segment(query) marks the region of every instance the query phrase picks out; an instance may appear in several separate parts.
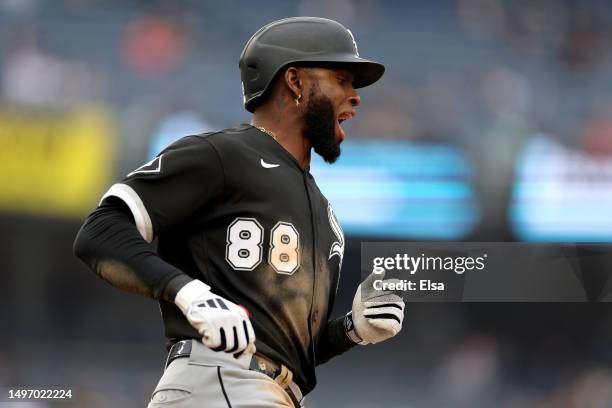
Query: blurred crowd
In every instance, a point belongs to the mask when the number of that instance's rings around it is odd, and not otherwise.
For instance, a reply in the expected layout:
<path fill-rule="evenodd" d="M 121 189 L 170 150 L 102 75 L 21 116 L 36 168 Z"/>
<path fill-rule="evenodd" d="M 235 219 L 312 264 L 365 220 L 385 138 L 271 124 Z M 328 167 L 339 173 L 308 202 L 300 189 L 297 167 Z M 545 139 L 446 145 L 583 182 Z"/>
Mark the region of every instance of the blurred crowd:
<path fill-rule="evenodd" d="M 210 2 L 180 1 L 129 2 L 85 0 L 46 1 L 42 0 L 0 1 L 0 63 L 2 104 L 31 109 L 68 109 L 76 104 L 95 102 L 104 104 L 116 114 L 122 142 L 146 145 L 146 139 L 165 117 L 179 111 L 190 111 L 215 128 L 229 126 L 249 118 L 242 108 L 237 60 L 242 47 L 252 32 L 270 20 L 289 15 L 319 15 L 337 19 L 355 31 L 362 53 L 382 60 L 388 68 L 384 81 L 363 91 L 363 109 L 349 125 L 351 137 L 449 141 L 469 148 L 477 155 L 485 152 L 491 161 L 511 160 L 512 148 L 533 134 L 545 133 L 573 147 L 598 155 L 612 155 L 612 88 L 612 24 L 612 8 L 603 0 L 568 1 L 554 0 L 537 1 L 469 0 L 432 2 L 324 1 L 284 2 L 265 0 L 257 8 L 236 0 L 220 6 Z"/>
<path fill-rule="evenodd" d="M 518 161 L 529 141 L 544 140 L 567 156 L 579 156 L 580 169 L 571 175 L 588 174 L 599 191 L 612 185 L 612 4 L 605 0 L 445 0 L 441 1 L 321 0 L 287 2 L 279 0 L 214 2 L 201 1 L 0 0 L 0 112 L 15 112 L 36 118 L 94 106 L 113 122 L 108 137 L 115 149 L 112 172 L 123 175 L 177 137 L 232 126 L 250 119 L 242 104 L 237 57 L 251 34 L 268 21 L 293 15 L 315 15 L 336 19 L 352 29 L 363 55 L 384 62 L 388 69 L 381 83 L 362 91 L 362 105 L 356 118 L 345 125 L 350 138 L 360 139 L 390 139 L 451 144 L 462 150 L 474 168 L 474 184 L 481 198 L 483 223 L 468 239 L 500 241 L 517 239 L 507 223 Z M 466 407 L 603 408 L 612 406 L 612 352 L 612 314 L 583 310 L 567 318 L 575 321 L 590 316 L 580 327 L 557 325 L 554 334 L 541 334 L 549 322 L 526 316 L 533 326 L 510 322 L 507 327 L 539 331 L 541 336 L 503 332 L 504 320 L 515 314 L 507 305 L 477 322 L 503 320 L 488 331 L 473 327 L 474 308 L 420 307 L 407 318 L 410 326 L 388 354 L 380 353 L 380 362 L 392 368 L 395 357 L 413 377 L 388 377 L 414 394 L 397 393 L 385 407 Z M 55 346 L 44 345 L 25 326 L 5 335 L 0 343 L 9 346 L 19 343 L 14 354 L 0 346 L 0 387 L 57 377 L 78 384 L 81 399 L 62 405 L 39 403 L 31 406 L 135 406 L 142 403 L 156 380 L 163 357 L 161 331 L 149 330 L 153 338 L 139 339 L 138 345 L 121 343 L 158 317 L 148 308 L 139 328 L 123 327 L 125 336 L 112 345 L 84 342 L 115 357 L 73 360 L 66 366 L 60 359 L 76 352 L 59 334 Z M 348 359 L 329 369 L 335 376 L 323 381 L 309 403 L 312 408 L 326 406 L 334 397 L 334 382 Z M 56 320 L 71 309 L 68 289 L 61 301 L 47 294 L 48 304 L 55 304 Z M 548 310 L 562 321 L 570 306 Z M 0 116 L 0 149 L 4 149 L 7 135 Z M 155 362 L 142 358 L 143 347 L 159 357 Z M 74 226 L 64 237 L 67 259 Z M 141 359 L 128 368 L 124 361 L 140 352 Z M 84 346 L 73 355 L 81 357 L 96 353 Z M 84 316 L 72 316 L 78 324 L 86 325 Z M 123 363 L 124 375 L 117 376 L 115 368 Z M 25 344 L 17 341 L 25 334 L 32 337 Z M 363 407 L 357 400 L 341 406 Z M 0 323 L 13 321 L 8 311 Z M 413 349 L 400 357 L 406 343 Z M 576 160 L 561 163 L 568 170 Z M 575 340 L 585 330 L 587 339 Z M 17 255 L 26 251 L 12 247 Z M 79 326 L 85 334 L 90 328 Z"/>

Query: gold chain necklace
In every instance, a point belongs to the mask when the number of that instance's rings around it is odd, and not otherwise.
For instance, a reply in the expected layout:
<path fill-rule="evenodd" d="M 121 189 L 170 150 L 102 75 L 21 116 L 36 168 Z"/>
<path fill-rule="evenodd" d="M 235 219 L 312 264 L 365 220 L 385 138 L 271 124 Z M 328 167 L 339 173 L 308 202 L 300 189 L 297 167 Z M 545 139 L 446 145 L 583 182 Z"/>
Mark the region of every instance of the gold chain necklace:
<path fill-rule="evenodd" d="M 265 133 L 270 136 L 276 141 L 277 139 L 273 132 L 270 131 L 264 128 L 265 127 L 256 126 L 259 130 Z"/>

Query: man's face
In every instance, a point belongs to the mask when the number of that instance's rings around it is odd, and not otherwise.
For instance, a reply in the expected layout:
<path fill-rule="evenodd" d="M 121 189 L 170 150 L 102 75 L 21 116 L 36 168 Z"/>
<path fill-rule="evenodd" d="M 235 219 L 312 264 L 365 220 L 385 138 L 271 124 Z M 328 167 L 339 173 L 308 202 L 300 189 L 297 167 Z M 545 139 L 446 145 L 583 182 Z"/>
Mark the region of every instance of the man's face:
<path fill-rule="evenodd" d="M 340 155 L 340 145 L 346 136 L 341 126 L 342 121 L 352 118 L 356 114 L 354 107 L 360 103 L 360 99 L 352 84 L 353 76 L 350 72 L 342 69 L 310 68 L 308 72 L 310 86 L 304 113 L 305 135 L 311 142 L 313 148 L 327 163 L 334 163 Z"/>

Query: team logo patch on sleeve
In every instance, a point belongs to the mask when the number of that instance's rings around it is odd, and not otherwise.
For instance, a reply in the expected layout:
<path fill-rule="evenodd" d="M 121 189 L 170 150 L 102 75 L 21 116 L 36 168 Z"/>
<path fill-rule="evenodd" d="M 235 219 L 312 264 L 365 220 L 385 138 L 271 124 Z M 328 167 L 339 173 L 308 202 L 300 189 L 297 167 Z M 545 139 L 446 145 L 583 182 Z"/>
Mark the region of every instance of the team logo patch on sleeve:
<path fill-rule="evenodd" d="M 163 154 L 156 157 L 135 170 L 126 175 L 130 177 L 136 174 L 146 174 L 161 173 L 161 166 Z"/>

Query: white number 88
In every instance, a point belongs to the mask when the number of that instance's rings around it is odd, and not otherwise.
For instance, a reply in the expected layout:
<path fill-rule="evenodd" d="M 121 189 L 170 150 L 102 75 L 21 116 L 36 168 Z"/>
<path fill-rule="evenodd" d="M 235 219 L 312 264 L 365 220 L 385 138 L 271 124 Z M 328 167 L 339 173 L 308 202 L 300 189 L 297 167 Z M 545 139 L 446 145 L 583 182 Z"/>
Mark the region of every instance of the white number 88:
<path fill-rule="evenodd" d="M 227 232 L 226 261 L 236 270 L 252 270 L 260 264 L 262 259 L 263 228 L 255 218 L 238 218 L 229 225 Z M 278 222 L 271 231 L 268 261 L 277 273 L 292 275 L 299 267 L 299 234 L 292 224 L 285 222 Z"/>

